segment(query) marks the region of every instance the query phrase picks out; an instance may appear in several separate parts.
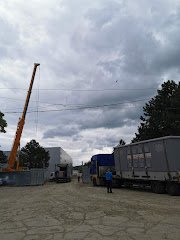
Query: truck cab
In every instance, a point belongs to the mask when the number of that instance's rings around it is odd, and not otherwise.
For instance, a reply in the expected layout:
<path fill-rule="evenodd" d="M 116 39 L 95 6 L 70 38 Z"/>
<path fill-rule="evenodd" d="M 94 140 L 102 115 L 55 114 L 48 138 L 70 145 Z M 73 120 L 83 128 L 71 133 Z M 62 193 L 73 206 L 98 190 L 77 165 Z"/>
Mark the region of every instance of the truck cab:
<path fill-rule="evenodd" d="M 97 155 L 92 156 L 91 161 L 90 170 L 91 180 L 93 184 L 93 186 L 100 186 L 100 185 L 104 186 L 105 184 L 105 174 L 108 168 L 109 169 L 111 170 L 114 175 L 115 173 L 114 156 L 113 154 L 99 154 Z"/>

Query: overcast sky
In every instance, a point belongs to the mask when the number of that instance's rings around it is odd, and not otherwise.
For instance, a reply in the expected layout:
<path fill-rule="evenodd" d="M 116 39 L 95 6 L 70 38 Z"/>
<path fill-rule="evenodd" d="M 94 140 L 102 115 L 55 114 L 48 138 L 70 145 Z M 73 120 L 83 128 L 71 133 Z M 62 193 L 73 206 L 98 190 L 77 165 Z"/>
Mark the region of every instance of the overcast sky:
<path fill-rule="evenodd" d="M 111 153 L 114 147 L 122 137 L 128 144 L 132 140 L 140 122 L 139 118 L 142 113 L 142 107 L 152 97 L 163 82 L 169 79 L 179 81 L 180 51 L 180 0 L 174 0 L 44 0 L 0 0 L 0 111 L 4 112 L 8 125 L 6 134 L 1 133 L 0 138 L 1 150 L 10 150 L 19 118 L 22 112 L 33 69 L 33 63 L 38 61 L 41 65 L 37 72 L 30 101 L 26 122 L 21 140 L 21 148 L 32 139 L 36 139 L 43 147 L 60 146 L 72 157 L 75 165 L 89 161 L 92 155 L 100 153 Z"/>

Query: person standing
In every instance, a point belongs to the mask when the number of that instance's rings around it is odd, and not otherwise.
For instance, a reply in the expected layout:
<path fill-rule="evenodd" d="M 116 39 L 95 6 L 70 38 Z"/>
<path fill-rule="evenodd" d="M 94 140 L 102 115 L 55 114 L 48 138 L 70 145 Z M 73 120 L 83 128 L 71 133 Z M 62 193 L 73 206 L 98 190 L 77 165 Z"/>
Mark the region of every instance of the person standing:
<path fill-rule="evenodd" d="M 81 175 L 78 171 L 78 182 L 80 182 Z"/>
<path fill-rule="evenodd" d="M 110 169 L 107 169 L 106 173 L 105 174 L 106 183 L 107 189 L 107 193 L 112 193 L 112 171 L 111 173 Z"/>

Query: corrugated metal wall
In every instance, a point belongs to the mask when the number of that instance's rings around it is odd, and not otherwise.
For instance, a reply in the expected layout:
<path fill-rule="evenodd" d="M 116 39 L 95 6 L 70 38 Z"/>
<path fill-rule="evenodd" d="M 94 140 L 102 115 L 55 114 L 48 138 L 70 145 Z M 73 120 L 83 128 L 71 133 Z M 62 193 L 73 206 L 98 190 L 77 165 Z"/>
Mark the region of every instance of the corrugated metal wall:
<path fill-rule="evenodd" d="M 4 185 L 19 186 L 24 186 L 39 185 L 43 185 L 47 179 L 46 176 L 46 170 L 44 169 L 32 169 L 28 171 L 10 172 L 0 172 L 0 179 L 2 179 Z"/>

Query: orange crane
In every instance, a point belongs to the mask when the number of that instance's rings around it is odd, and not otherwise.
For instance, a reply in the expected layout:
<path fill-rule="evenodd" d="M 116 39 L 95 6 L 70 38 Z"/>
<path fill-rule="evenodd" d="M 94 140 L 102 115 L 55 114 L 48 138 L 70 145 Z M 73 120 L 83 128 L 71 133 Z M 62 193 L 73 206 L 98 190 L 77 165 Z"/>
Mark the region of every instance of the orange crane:
<path fill-rule="evenodd" d="M 19 146 L 20 146 L 20 141 L 23 129 L 25 123 L 25 119 L 28 107 L 29 102 L 32 89 L 35 76 L 37 67 L 41 64 L 37 63 L 34 63 L 34 67 L 30 84 L 29 89 L 27 93 L 26 99 L 22 115 L 20 119 L 19 120 L 17 127 L 16 133 L 15 135 L 13 144 L 11 150 L 8 160 L 8 165 L 7 167 L 2 169 L 3 172 L 7 172 L 18 171 L 22 169 L 19 166 L 19 161 L 16 160 L 17 151 Z"/>

